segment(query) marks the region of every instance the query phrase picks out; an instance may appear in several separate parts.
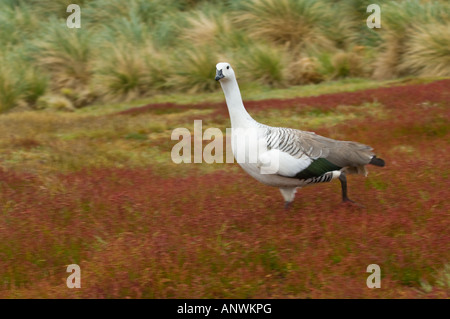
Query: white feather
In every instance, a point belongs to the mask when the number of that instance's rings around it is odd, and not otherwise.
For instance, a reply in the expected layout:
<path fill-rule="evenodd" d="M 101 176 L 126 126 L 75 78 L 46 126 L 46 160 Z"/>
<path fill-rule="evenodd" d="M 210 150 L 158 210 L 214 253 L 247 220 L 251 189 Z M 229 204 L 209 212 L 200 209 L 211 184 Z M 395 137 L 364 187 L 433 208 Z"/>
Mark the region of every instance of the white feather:
<path fill-rule="evenodd" d="M 287 153 L 284 152 L 277 149 L 273 149 L 261 154 L 259 157 L 260 168 L 269 167 L 273 168 L 273 173 L 283 176 L 290 177 L 294 177 L 297 173 L 302 171 L 310 165 L 312 161 L 308 156 L 304 155 L 298 158 L 296 158 Z"/>

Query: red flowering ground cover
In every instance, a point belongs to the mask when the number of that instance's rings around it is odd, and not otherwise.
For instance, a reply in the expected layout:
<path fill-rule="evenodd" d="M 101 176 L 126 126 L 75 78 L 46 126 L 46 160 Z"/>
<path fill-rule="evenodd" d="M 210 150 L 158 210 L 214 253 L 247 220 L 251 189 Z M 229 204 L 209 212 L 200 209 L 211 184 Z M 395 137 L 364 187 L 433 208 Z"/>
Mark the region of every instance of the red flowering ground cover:
<path fill-rule="evenodd" d="M 450 80 L 445 79 L 426 84 L 418 84 L 370 89 L 354 92 L 350 92 L 326 94 L 318 96 L 283 99 L 273 99 L 250 101 L 245 101 L 246 108 L 250 111 L 256 111 L 264 109 L 285 108 L 292 108 L 312 107 L 322 109 L 329 109 L 341 105 L 360 105 L 366 102 L 372 102 L 376 101 L 393 108 L 398 108 L 411 106 L 411 104 L 424 102 L 441 102 L 450 100 Z M 117 113 L 123 115 L 135 115 L 147 112 L 174 112 L 192 109 L 213 109 L 220 114 L 228 115 L 225 102 L 219 103 L 205 103 L 189 104 L 161 103 L 149 104 L 144 106 L 131 108 Z"/>
<path fill-rule="evenodd" d="M 58 175 L 50 188 L 35 176 L 0 169 L 0 297 L 63 298 L 337 298 L 450 298 L 450 289 L 448 280 L 450 259 L 449 148 L 450 80 L 429 83 L 304 98 L 246 102 L 250 113 L 269 108 L 292 108 L 300 111 L 309 107 L 327 110 L 342 105 L 356 105 L 376 101 L 386 108 L 388 116 L 381 119 L 372 118 L 354 119 L 329 128 L 321 126 L 316 133 L 369 143 L 387 163 L 385 168 L 370 167 L 369 178 L 349 177 L 349 196 L 364 204 L 365 208 L 341 204 L 339 183 L 322 184 L 299 190 L 291 211 L 284 211 L 279 190 L 258 183 L 241 171 L 202 173 L 192 165 L 186 165 L 186 178 L 161 177 L 152 166 L 145 169 L 96 168 Z M 74 263 L 81 266 L 81 289 L 66 288 L 66 266 Z M 369 289 L 366 285 L 368 264 L 378 264 L 381 269 L 381 289 Z M 226 119 L 226 109 L 221 105 L 165 105 L 164 108 L 218 108 L 214 117 Z M 154 105 L 126 112 L 136 114 L 160 107 Z"/>

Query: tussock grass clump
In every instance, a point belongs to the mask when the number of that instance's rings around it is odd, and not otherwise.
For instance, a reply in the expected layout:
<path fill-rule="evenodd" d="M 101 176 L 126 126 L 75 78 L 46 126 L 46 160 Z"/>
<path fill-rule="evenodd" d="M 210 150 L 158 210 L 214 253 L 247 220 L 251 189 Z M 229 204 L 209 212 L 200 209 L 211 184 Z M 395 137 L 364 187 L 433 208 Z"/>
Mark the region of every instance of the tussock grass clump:
<path fill-rule="evenodd" d="M 44 32 L 44 36 L 36 40 L 33 47 L 32 56 L 40 67 L 50 73 L 52 81 L 51 80 L 52 87 L 58 89 L 66 87 L 76 89 L 84 87 L 88 84 L 92 76 L 92 65 L 93 51 L 91 43 L 93 36 L 88 29 L 68 29 L 63 21 L 52 20 L 48 25 Z"/>
<path fill-rule="evenodd" d="M 17 105 L 20 100 L 22 94 L 21 89 L 19 85 L 21 80 L 14 76 L 14 71 L 9 68 L 5 68 L 4 66 L 0 66 L 0 111 L 5 111 Z"/>
<path fill-rule="evenodd" d="M 370 65 L 366 65 L 363 53 L 363 47 L 356 47 L 350 51 L 345 51 L 341 50 L 337 51 L 332 54 L 325 52 L 320 53 L 318 56 L 318 71 L 324 79 L 334 79 L 350 77 L 362 77 L 368 74 L 370 67 Z"/>
<path fill-rule="evenodd" d="M 334 72 L 333 76 L 336 78 L 349 77 L 362 77 L 367 74 L 365 74 L 365 68 L 362 53 L 363 48 L 356 48 L 350 52 L 342 51 L 337 53 L 332 57 L 331 62 L 334 68 Z"/>
<path fill-rule="evenodd" d="M 24 90 L 23 95 L 23 99 L 28 105 L 32 106 L 36 103 L 37 99 L 41 96 L 47 91 L 48 83 L 48 77 L 39 70 L 31 65 L 29 64 L 25 66 L 22 72 L 23 76 L 23 84 Z"/>
<path fill-rule="evenodd" d="M 289 83 L 295 85 L 321 82 L 323 80 L 323 76 L 319 72 L 319 64 L 317 59 L 313 57 L 302 57 L 292 61 L 288 67 L 288 79 Z"/>
<path fill-rule="evenodd" d="M 237 51 L 247 48 L 253 44 L 254 40 L 250 38 L 244 29 L 235 26 L 233 18 L 233 13 L 226 9 L 228 8 L 220 3 L 206 3 L 196 9 L 185 13 L 180 16 L 180 21 L 175 27 L 179 35 L 180 45 L 188 47 L 195 46 L 210 46 L 211 49 L 228 55 Z"/>
<path fill-rule="evenodd" d="M 225 14 L 217 14 L 217 12 L 207 13 L 201 11 L 197 11 L 190 14 L 186 19 L 187 23 L 187 27 L 180 28 L 181 38 L 192 45 L 203 45 L 215 43 L 220 44 L 223 40 L 224 37 L 232 31 L 232 27 L 231 20 Z"/>
<path fill-rule="evenodd" d="M 235 20 L 240 25 L 247 29 L 250 34 L 256 38 L 262 38 L 275 43 L 289 46 L 290 48 L 301 47 L 332 47 L 332 42 L 323 34 L 324 22 L 327 18 L 323 5 L 317 1 L 307 0 L 253 0 L 244 3 L 236 14 Z"/>
<path fill-rule="evenodd" d="M 174 60 L 172 66 L 173 73 L 168 80 L 168 86 L 176 90 L 192 93 L 203 92 L 210 92 L 215 90 L 218 88 L 217 84 L 214 80 L 215 72 L 215 66 L 219 60 L 219 54 L 214 51 L 208 46 L 201 46 L 199 47 L 192 47 L 188 49 L 184 49 L 177 52 L 172 56 Z"/>
<path fill-rule="evenodd" d="M 9 6 L 5 4 L 0 11 L 0 42 L 3 47 L 10 45 L 19 45 L 23 43 L 25 39 L 29 39 L 32 34 L 39 28 L 39 17 L 34 14 L 33 10 L 30 6 L 23 3 L 19 4 Z"/>
<path fill-rule="evenodd" d="M 286 51 L 283 49 L 263 43 L 251 45 L 251 46 L 239 53 L 238 66 L 242 73 L 242 77 L 248 81 L 254 82 L 274 87 L 282 87 L 287 84 L 288 76 L 287 64 L 288 58 Z"/>
<path fill-rule="evenodd" d="M 450 5 L 446 3 L 434 1 L 430 2 L 422 2 L 418 0 L 406 0 L 401 2 L 390 2 L 383 7 L 383 13 L 382 27 L 379 33 L 382 40 L 381 48 L 381 52 L 375 62 L 375 68 L 373 76 L 378 79 L 384 79 L 417 74 L 411 72 L 415 70 L 407 69 L 408 63 L 402 65 L 402 62 L 407 60 L 409 56 L 408 52 L 415 51 L 411 46 L 417 46 L 417 36 L 423 32 L 423 26 L 426 25 L 445 31 L 441 26 L 446 24 L 450 18 Z M 431 37 L 427 40 L 432 42 Z M 411 41 L 416 44 L 410 44 Z M 424 41 L 423 36 L 421 41 Z M 434 45 L 430 42 L 429 45 Z"/>
<path fill-rule="evenodd" d="M 118 18 L 104 28 L 102 36 L 104 37 L 102 43 L 103 45 L 108 44 L 119 44 L 128 43 L 132 44 L 137 47 L 141 46 L 144 43 L 151 37 L 151 27 L 146 23 L 140 19 L 136 13 L 132 13 L 130 16 Z"/>
<path fill-rule="evenodd" d="M 399 68 L 413 74 L 420 76 L 450 76 L 450 23 L 440 25 L 432 24 L 419 27 L 411 36 L 411 40 L 407 43 L 403 60 L 400 64 Z"/>
<path fill-rule="evenodd" d="M 145 46 L 137 49 L 131 45 L 123 45 L 115 47 L 110 47 L 97 61 L 95 71 L 94 86 L 105 101 L 111 99 L 115 100 L 120 99 L 129 100 L 150 94 L 158 90 L 163 90 L 167 85 L 167 77 L 170 72 L 166 57 L 160 52 L 154 48 L 152 44 L 147 42 Z"/>
<path fill-rule="evenodd" d="M 72 102 L 67 98 L 63 96 L 59 95 L 45 95 L 40 97 L 37 101 L 36 106 L 37 109 L 45 109 L 57 111 L 74 111 L 74 107 Z"/>
<path fill-rule="evenodd" d="M 97 63 L 96 70 L 95 84 L 102 96 L 107 99 L 116 99 L 121 97 L 128 100 L 141 96 L 145 91 L 149 83 L 147 76 L 145 57 L 141 55 L 141 51 L 133 50 L 132 46 L 123 45 L 116 47 L 111 47 L 101 58 Z"/>
<path fill-rule="evenodd" d="M 48 83 L 48 79 L 46 75 L 41 72 L 28 61 L 25 60 L 23 56 L 18 53 L 12 53 L 11 52 L 0 55 L 0 112 L 8 110 L 19 105 L 26 105 L 33 106 L 38 98 L 46 92 Z"/>

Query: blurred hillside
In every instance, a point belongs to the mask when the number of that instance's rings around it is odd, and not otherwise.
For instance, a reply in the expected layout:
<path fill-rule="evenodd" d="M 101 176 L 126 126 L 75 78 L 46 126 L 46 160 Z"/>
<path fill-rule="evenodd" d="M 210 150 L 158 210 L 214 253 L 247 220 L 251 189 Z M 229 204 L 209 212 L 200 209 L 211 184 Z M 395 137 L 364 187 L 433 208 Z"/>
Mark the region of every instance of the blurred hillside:
<path fill-rule="evenodd" d="M 422 1 L 416 0 L 394 1 L 379 0 L 375 2 L 381 6 L 381 29 L 369 29 L 366 24 L 368 6 L 373 0 L 281 0 L 223 1 L 181 0 L 109 0 L 75 1 L 81 8 L 81 29 L 70 29 L 66 27 L 67 7 L 74 0 L 0 0 L 0 112 L 17 107 L 72 109 L 96 103 L 134 99 L 169 92 L 193 93 L 214 91 L 219 87 L 213 80 L 215 63 L 225 60 L 236 66 L 241 86 L 256 85 L 281 88 L 349 77 L 388 79 L 409 76 L 450 76 L 450 3 L 446 1 Z"/>

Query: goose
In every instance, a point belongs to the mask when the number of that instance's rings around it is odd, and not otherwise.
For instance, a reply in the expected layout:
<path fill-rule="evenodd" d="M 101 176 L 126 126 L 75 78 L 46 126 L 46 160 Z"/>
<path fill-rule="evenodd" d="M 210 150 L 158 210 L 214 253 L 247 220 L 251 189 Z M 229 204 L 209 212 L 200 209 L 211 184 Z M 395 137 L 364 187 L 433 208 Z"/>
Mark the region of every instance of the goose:
<path fill-rule="evenodd" d="M 226 62 L 221 62 L 216 65 L 216 73 L 215 80 L 219 82 L 223 90 L 231 122 L 231 146 L 234 157 L 243 170 L 258 181 L 267 185 L 279 188 L 284 200 L 284 208 L 289 208 L 294 199 L 298 188 L 340 179 L 342 194 L 342 201 L 360 205 L 347 197 L 347 174 L 358 174 L 367 176 L 368 172 L 365 166 L 369 164 L 381 167 L 385 166 L 385 161 L 374 154 L 371 147 L 357 142 L 336 140 L 318 135 L 312 132 L 290 128 L 269 126 L 258 122 L 252 118 L 245 108 L 233 68 Z"/>

